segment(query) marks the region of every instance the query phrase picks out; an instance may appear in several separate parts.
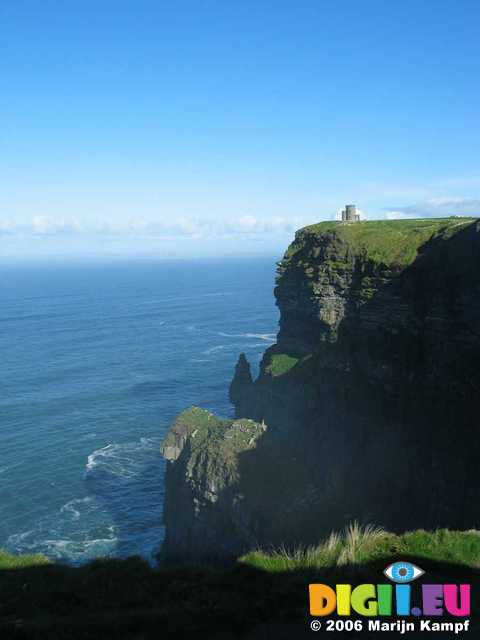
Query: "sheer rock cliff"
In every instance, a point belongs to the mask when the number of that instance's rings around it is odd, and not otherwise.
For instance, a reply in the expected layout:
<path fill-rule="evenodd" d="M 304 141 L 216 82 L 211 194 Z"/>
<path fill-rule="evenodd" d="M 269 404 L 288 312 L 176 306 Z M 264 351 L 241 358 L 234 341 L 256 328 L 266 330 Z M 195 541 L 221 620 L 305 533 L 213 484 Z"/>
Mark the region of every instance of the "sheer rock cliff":
<path fill-rule="evenodd" d="M 257 380 L 253 380 L 244 354 L 240 356 L 229 391 L 237 420 L 222 421 L 199 409 L 190 409 L 176 420 L 164 442 L 163 452 L 167 460 L 165 519 L 167 535 L 161 552 L 166 559 L 230 559 L 255 546 L 314 544 L 329 532 L 355 519 L 382 525 L 393 531 L 442 527 L 461 529 L 480 526 L 478 407 L 480 380 L 480 223 L 472 219 L 451 218 L 438 220 L 381 221 L 349 224 L 323 223 L 299 230 L 279 265 L 275 296 L 281 314 L 277 342 L 265 352 Z"/>

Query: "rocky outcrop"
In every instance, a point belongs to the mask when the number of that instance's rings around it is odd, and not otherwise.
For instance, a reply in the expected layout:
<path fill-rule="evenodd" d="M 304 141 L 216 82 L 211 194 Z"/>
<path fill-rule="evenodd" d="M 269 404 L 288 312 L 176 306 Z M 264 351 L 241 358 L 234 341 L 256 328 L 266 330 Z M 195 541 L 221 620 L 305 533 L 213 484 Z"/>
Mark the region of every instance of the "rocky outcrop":
<path fill-rule="evenodd" d="M 371 222 L 348 225 L 327 222 L 300 230 L 279 265 L 275 295 L 281 314 L 278 341 L 264 354 L 258 378 L 253 382 L 247 360 L 241 356 L 229 391 L 237 416 L 255 421 L 255 438 L 250 446 L 243 440 L 233 449 L 216 449 L 211 434 L 206 440 L 200 463 L 195 463 L 190 437 L 174 424 L 163 449 L 171 461 L 167 469 L 166 538 L 164 549 L 167 556 L 228 557 L 254 545 L 314 543 L 326 533 L 354 519 L 380 524 L 394 531 L 445 526 L 460 529 L 478 526 L 480 515 L 478 408 L 480 381 L 480 228 L 478 221 L 454 218 L 442 220 Z M 233 461 L 235 472 L 231 474 L 225 460 Z M 214 477 L 215 491 L 208 489 Z"/>
<path fill-rule="evenodd" d="M 258 439 L 266 430 L 266 426 L 248 419 L 220 420 L 207 411 L 193 406 L 184 412 L 176 419 L 162 445 L 162 454 L 170 462 L 166 478 L 166 490 L 164 508 L 166 535 L 162 552 L 164 558 L 183 562 L 194 561 L 198 559 L 220 561 L 236 556 L 245 549 L 255 544 L 255 533 L 251 528 L 251 513 L 258 508 L 258 499 L 250 495 L 246 501 L 237 488 L 239 481 L 239 454 L 255 449 Z"/>
<path fill-rule="evenodd" d="M 249 410 L 250 392 L 252 388 L 253 382 L 250 365 L 247 360 L 245 354 L 241 353 L 235 368 L 235 373 L 229 388 L 229 398 L 235 409 L 235 414 L 237 418 L 248 414 Z"/>

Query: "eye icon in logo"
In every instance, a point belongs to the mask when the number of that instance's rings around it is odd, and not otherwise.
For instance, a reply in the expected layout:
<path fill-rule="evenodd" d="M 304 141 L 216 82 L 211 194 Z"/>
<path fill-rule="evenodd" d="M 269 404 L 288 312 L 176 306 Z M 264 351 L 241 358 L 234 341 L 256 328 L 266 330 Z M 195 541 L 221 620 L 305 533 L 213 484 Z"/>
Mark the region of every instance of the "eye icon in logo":
<path fill-rule="evenodd" d="M 418 578 L 425 573 L 422 569 L 411 563 L 406 561 L 398 561 L 388 566 L 384 571 L 387 578 L 397 583 L 408 583 Z"/>

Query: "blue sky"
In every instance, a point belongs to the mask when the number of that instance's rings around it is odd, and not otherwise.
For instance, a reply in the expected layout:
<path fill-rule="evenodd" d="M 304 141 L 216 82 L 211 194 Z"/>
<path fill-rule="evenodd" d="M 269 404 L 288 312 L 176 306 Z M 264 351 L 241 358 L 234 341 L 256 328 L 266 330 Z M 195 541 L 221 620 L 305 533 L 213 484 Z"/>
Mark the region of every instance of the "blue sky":
<path fill-rule="evenodd" d="M 170 256 L 280 254 L 298 226 L 333 217 L 346 202 L 356 202 L 367 218 L 461 214 L 480 215 L 480 84 L 479 0 L 334 0 L 109 1 L 2 0 L 0 10 L 0 257 L 119 255 Z"/>

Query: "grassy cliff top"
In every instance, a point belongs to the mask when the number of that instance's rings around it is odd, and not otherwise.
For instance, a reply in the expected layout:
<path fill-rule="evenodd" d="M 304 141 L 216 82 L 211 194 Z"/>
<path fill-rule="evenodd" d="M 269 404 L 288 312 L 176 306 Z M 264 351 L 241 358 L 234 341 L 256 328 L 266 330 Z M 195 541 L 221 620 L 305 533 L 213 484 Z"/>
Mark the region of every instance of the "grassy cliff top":
<path fill-rule="evenodd" d="M 206 410 L 198 407 L 191 407 L 181 413 L 173 423 L 162 444 L 162 449 L 165 453 L 171 447 L 178 446 L 178 437 L 189 443 L 190 451 L 186 469 L 191 473 L 198 468 L 198 462 L 208 477 L 213 478 L 219 474 L 222 478 L 225 465 L 234 474 L 237 463 L 237 454 L 255 445 L 256 440 L 264 432 L 264 426 L 252 420 L 245 418 L 230 420 L 222 420 Z"/>
<path fill-rule="evenodd" d="M 328 236 L 339 239 L 349 245 L 355 253 L 364 253 L 367 258 L 375 262 L 390 265 L 407 266 L 413 262 L 421 246 L 434 237 L 449 237 L 465 226 L 473 222 L 476 218 L 449 217 L 451 218 L 442 218 L 396 220 L 364 221 L 353 223 L 344 223 L 332 221 L 323 222 L 302 228 L 297 232 L 296 239 L 287 253 L 286 258 L 290 257 L 296 253 L 303 239 L 311 235 L 320 236 Z"/>

